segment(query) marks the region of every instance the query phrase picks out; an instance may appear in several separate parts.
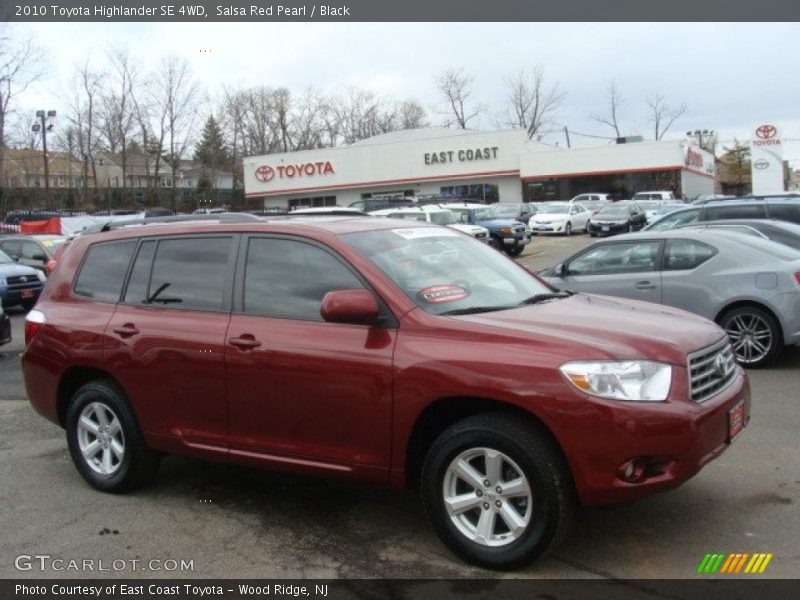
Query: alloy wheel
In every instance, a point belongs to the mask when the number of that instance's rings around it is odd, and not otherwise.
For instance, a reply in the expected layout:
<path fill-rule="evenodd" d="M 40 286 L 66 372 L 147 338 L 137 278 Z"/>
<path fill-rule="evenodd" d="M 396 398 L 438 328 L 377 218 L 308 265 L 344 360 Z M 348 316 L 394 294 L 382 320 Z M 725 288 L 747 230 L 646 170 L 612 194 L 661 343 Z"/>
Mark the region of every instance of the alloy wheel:
<path fill-rule="evenodd" d="M 443 500 L 446 511 L 453 524 L 463 536 L 480 545 L 492 547 L 505 546 L 521 538 L 530 524 L 533 510 L 533 494 L 527 478 L 520 467 L 504 453 L 491 448 L 472 448 L 457 455 L 450 463 L 445 473 L 443 484 Z"/>
<path fill-rule="evenodd" d="M 773 334 L 769 324 L 757 314 L 745 313 L 734 317 L 726 324 L 726 332 L 730 339 L 736 354 L 737 361 L 743 364 L 749 364 L 757 362 L 767 356 L 771 350 L 774 343 Z"/>
<path fill-rule="evenodd" d="M 78 443 L 80 451 L 86 463 L 92 470 L 101 475 L 108 476 L 114 474 L 121 467 L 125 454 L 125 440 L 120 420 L 111 408 L 106 403 L 95 401 L 87 404 L 80 413 L 77 430 Z"/>

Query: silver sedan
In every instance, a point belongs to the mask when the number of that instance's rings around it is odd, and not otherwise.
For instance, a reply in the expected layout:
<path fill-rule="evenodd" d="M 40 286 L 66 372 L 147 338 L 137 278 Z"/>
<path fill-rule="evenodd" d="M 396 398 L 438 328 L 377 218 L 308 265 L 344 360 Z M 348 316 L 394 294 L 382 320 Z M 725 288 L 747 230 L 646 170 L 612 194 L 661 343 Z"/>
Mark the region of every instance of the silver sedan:
<path fill-rule="evenodd" d="M 733 344 L 738 362 L 747 367 L 759 367 L 769 364 L 779 353 L 784 345 L 800 344 L 800 251 L 774 242 L 733 231 L 680 229 L 637 233 L 619 236 L 589 246 L 556 266 L 538 273 L 549 283 L 557 288 L 631 298 L 678 307 L 715 321 L 726 330 Z"/>

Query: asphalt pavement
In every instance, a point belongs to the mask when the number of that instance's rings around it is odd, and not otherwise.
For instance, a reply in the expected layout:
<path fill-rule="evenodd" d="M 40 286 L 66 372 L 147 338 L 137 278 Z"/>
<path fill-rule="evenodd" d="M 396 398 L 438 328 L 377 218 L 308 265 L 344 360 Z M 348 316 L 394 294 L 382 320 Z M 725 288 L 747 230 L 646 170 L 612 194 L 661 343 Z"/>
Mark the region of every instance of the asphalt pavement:
<path fill-rule="evenodd" d="M 19 360 L 23 347 L 23 312 L 11 308 L 14 342 L 0 348 L 0 532 L 0 577 L 217 577 L 240 578 L 378 577 L 449 578 L 498 576 L 461 563 L 438 540 L 424 518 L 415 495 L 380 488 L 271 473 L 177 457 L 166 458 L 155 483 L 130 495 L 105 495 L 88 488 L 71 464 L 62 430 L 37 415 L 26 401 Z M 775 554 L 763 577 L 796 578 L 800 572 L 800 397 L 800 348 L 789 348 L 772 368 L 750 372 L 753 398 L 751 423 L 726 452 L 679 489 L 612 509 L 580 509 L 573 533 L 554 553 L 529 568 L 506 576 L 548 578 L 693 578 L 706 552 L 767 552 Z M 534 270 L 550 266 L 591 241 L 587 236 L 547 237 L 537 237 L 519 260 Z M 92 570 L 39 570 L 39 563 L 24 557 L 39 555 L 78 561 L 93 560 Z M 173 570 L 173 561 L 186 561 L 185 570 Z"/>

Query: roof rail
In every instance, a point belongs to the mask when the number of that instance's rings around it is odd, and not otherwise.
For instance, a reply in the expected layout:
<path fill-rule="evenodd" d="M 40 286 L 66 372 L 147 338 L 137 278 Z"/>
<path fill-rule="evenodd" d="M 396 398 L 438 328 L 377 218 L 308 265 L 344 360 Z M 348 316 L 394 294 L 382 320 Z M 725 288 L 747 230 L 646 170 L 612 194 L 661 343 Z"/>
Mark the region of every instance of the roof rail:
<path fill-rule="evenodd" d="M 167 223 L 193 221 L 216 221 L 220 223 L 234 223 L 259 222 L 263 219 L 255 215 L 244 213 L 217 213 L 219 214 L 197 215 L 179 215 L 121 220 L 115 220 L 92 226 L 86 228 L 80 233 L 87 234 L 105 232 L 120 227 L 135 225 L 146 225 L 160 223 Z"/>

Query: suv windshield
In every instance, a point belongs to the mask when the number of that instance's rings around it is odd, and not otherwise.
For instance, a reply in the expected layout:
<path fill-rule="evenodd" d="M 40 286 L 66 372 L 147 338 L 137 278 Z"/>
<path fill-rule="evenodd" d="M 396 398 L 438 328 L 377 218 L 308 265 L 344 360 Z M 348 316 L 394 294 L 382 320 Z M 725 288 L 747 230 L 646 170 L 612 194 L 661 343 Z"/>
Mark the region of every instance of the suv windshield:
<path fill-rule="evenodd" d="M 514 308 L 539 296 L 546 297 L 553 291 L 513 262 L 488 246 L 452 230 L 432 227 L 410 228 L 383 230 L 346 234 L 343 239 L 382 270 L 406 295 L 425 311 L 436 315 L 473 313 Z"/>
<path fill-rule="evenodd" d="M 478 221 L 492 220 L 493 216 L 491 208 L 487 207 L 485 208 L 481 207 L 476 209 L 466 208 L 455 208 L 449 209 L 460 216 L 460 222 L 467 222 L 469 214 L 472 214 L 474 219 Z"/>
<path fill-rule="evenodd" d="M 448 210 L 441 211 L 432 211 L 428 213 L 431 222 L 438 225 L 447 225 L 457 223 L 457 219 L 453 212 Z"/>
<path fill-rule="evenodd" d="M 515 218 L 520 214 L 520 210 L 517 204 L 505 205 L 496 204 L 492 206 L 492 212 L 495 217 L 500 217 Z"/>

